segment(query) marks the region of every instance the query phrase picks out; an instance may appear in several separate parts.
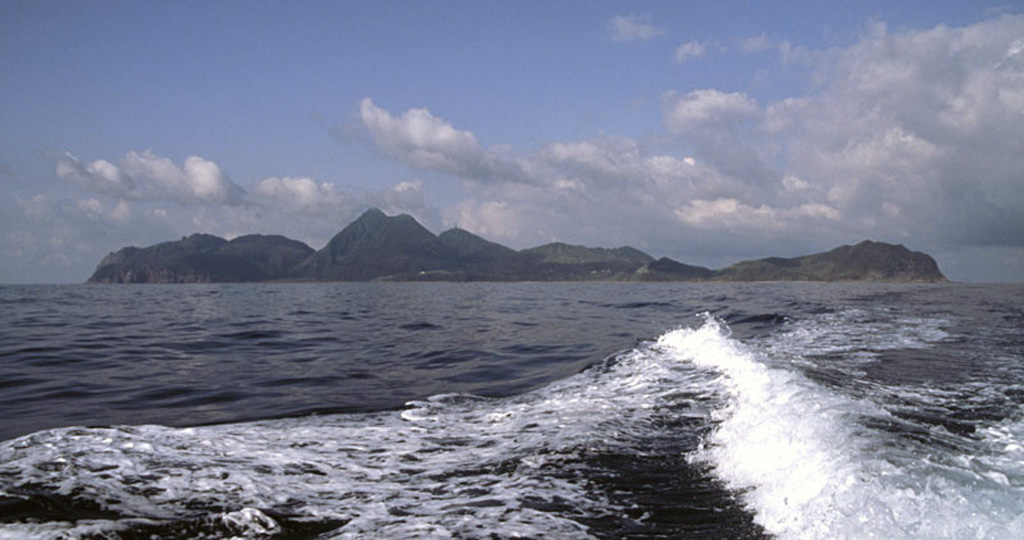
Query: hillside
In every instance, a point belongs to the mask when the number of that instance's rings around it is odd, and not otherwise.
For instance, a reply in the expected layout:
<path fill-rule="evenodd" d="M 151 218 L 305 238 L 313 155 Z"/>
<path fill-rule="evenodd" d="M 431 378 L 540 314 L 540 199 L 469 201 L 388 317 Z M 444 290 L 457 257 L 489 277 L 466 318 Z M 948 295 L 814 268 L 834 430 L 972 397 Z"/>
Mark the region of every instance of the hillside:
<path fill-rule="evenodd" d="M 210 235 L 194 234 L 179 241 L 161 243 L 147 248 L 127 247 L 108 255 L 101 261 L 89 282 L 106 283 L 198 283 L 267 281 L 287 278 L 295 266 L 315 252 L 303 243 L 280 236 L 246 235 L 230 241 Z"/>
<path fill-rule="evenodd" d="M 456 251 L 443 243 L 433 234 L 408 215 L 390 217 L 377 209 L 370 209 L 332 238 L 326 246 L 301 263 L 293 273 L 293 278 L 323 281 L 367 281 L 392 276 L 451 270 L 456 267 Z"/>
<path fill-rule="evenodd" d="M 664 258 L 656 259 L 632 247 L 594 248 L 557 242 L 517 251 L 456 228 L 436 236 L 408 215 L 388 216 L 378 209 L 369 210 L 339 232 L 318 252 L 302 243 L 280 236 L 246 235 L 230 241 L 202 233 L 145 248 L 127 247 L 106 256 L 88 281 L 102 283 L 194 283 L 290 280 L 299 281 L 770 281 L 860 281 L 937 282 L 946 281 L 933 258 L 898 245 L 867 241 L 851 246 L 842 246 L 824 253 L 792 258 L 769 258 L 741 262 L 717 271 Z"/>
<path fill-rule="evenodd" d="M 929 282 L 946 281 L 933 258 L 924 253 L 911 251 L 904 246 L 868 241 L 864 241 L 853 246 L 841 246 L 828 252 L 793 258 L 768 258 L 738 263 L 716 272 L 715 279 L 723 281 L 875 281 L 898 282 Z"/>

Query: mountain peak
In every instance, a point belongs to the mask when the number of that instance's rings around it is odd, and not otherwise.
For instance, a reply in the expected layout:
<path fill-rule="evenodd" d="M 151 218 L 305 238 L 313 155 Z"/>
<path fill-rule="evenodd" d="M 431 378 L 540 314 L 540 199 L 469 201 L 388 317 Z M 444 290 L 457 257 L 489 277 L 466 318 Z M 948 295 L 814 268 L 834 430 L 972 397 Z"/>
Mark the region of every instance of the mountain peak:
<path fill-rule="evenodd" d="M 390 218 L 383 211 L 375 207 L 371 207 L 358 217 L 355 222 L 372 221 L 377 221 L 384 220 Z"/>
<path fill-rule="evenodd" d="M 844 245 L 827 252 L 791 258 L 775 257 L 741 262 L 720 270 L 687 265 L 667 258 L 655 259 L 632 247 L 594 248 L 557 242 L 518 252 L 456 227 L 436 236 L 407 214 L 389 216 L 377 208 L 370 208 L 331 239 L 323 249 L 316 251 L 302 243 L 281 236 L 247 235 L 229 241 L 212 235 L 196 234 L 145 248 L 126 247 L 103 258 L 90 282 L 151 283 L 258 281 L 292 279 L 322 281 L 422 281 L 840 281 L 945 282 L 934 260 L 925 253 L 911 251 L 902 245 L 866 240 L 854 245 Z"/>
<path fill-rule="evenodd" d="M 452 251 L 432 233 L 407 214 L 389 216 L 377 208 L 371 208 L 332 238 L 324 248 L 312 256 L 297 272 L 299 277 L 332 280 L 369 280 L 393 275 L 446 269 L 451 265 Z"/>

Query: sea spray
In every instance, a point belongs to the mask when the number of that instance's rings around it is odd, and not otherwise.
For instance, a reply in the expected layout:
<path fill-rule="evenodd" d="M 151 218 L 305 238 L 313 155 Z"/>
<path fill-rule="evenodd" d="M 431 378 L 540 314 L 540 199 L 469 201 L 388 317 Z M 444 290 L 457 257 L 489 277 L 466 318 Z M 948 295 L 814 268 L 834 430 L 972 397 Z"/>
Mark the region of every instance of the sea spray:
<path fill-rule="evenodd" d="M 766 531 L 781 538 L 939 538 L 981 538 L 1022 537 L 1024 521 L 1020 479 L 1015 485 L 999 470 L 1020 469 L 999 458 L 1000 468 L 971 473 L 971 462 L 989 462 L 994 457 L 961 456 L 964 467 L 937 467 L 931 456 L 890 447 L 887 433 L 867 426 L 896 421 L 886 409 L 867 399 L 854 399 L 831 391 L 805 378 L 797 370 L 770 366 L 757 347 L 732 340 L 727 325 L 707 315 L 700 328 L 675 330 L 660 337 L 656 346 L 681 360 L 720 374 L 728 397 L 713 415 L 719 423 L 698 451 L 689 456 L 692 461 L 709 463 L 730 488 L 742 494 L 743 501 Z M 1019 452 L 1019 444 L 1011 427 L 988 429 L 984 435 L 1009 453 Z"/>
<path fill-rule="evenodd" d="M 462 536 L 756 538 L 767 530 L 780 538 L 1024 538 L 1024 446 L 1019 287 L 775 284 L 700 285 L 429 285 L 323 284 L 123 289 L 32 289 L 31 302 L 7 302 L 4 370 L 7 441 L 0 442 L 0 538 L 268 536 L 329 538 Z M 693 315 L 707 309 L 732 324 Z M 169 422 L 195 425 L 189 429 L 151 425 Z"/>

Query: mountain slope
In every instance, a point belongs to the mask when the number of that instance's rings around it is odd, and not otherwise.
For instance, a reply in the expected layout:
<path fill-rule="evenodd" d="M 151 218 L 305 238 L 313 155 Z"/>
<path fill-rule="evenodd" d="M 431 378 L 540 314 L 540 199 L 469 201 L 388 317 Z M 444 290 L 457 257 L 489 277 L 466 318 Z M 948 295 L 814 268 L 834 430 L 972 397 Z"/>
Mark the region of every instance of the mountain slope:
<path fill-rule="evenodd" d="M 458 268 L 462 271 L 461 278 L 468 281 L 485 280 L 503 281 L 523 279 L 529 272 L 529 259 L 519 252 L 499 244 L 489 241 L 462 229 L 454 228 L 439 234 L 438 239 L 456 253 Z"/>
<path fill-rule="evenodd" d="M 298 266 L 292 276 L 302 279 L 334 281 L 363 281 L 431 272 L 451 270 L 455 268 L 456 252 L 408 215 L 388 216 L 378 209 L 370 209 L 332 238 L 325 247 Z"/>
<path fill-rule="evenodd" d="M 827 252 L 792 258 L 770 258 L 741 262 L 718 271 L 715 278 L 724 281 L 882 281 L 905 282 L 941 282 L 946 280 L 931 257 L 924 253 L 911 251 L 904 246 L 866 240 L 853 246 L 844 245 Z"/>
<path fill-rule="evenodd" d="M 311 255 L 314 251 L 304 244 L 281 236 L 248 235 L 229 241 L 212 235 L 194 234 L 179 241 L 166 242 L 146 248 L 127 247 L 106 256 L 88 281 L 99 283 L 199 283 L 264 281 L 286 278 L 294 266 Z"/>
<path fill-rule="evenodd" d="M 593 248 L 556 242 L 520 251 L 529 258 L 530 279 L 546 281 L 603 281 L 627 279 L 642 266 L 654 260 L 652 257 L 631 247 L 609 248 Z"/>
<path fill-rule="evenodd" d="M 714 278 L 716 272 L 704 267 L 688 265 L 663 256 L 658 260 L 647 263 L 637 270 L 632 279 L 639 281 L 705 281 Z"/>
<path fill-rule="evenodd" d="M 640 265 L 648 263 L 654 260 L 651 256 L 629 246 L 611 249 L 605 248 L 590 248 L 582 246 L 556 242 L 524 250 L 520 252 L 528 255 L 541 257 L 540 262 L 556 264 L 577 264 L 606 263 L 620 265 Z"/>
<path fill-rule="evenodd" d="M 249 235 L 229 241 L 203 233 L 145 248 L 128 247 L 104 257 L 89 281 L 112 283 L 180 283 L 290 280 L 315 281 L 692 281 L 860 281 L 939 282 L 946 281 L 932 257 L 899 245 L 868 241 L 852 246 L 842 246 L 827 252 L 792 258 L 769 258 L 741 262 L 717 271 L 664 258 L 656 259 L 631 247 L 608 249 L 556 243 L 516 251 L 457 228 L 436 236 L 408 215 L 390 216 L 372 208 L 335 235 L 322 250 L 316 251 L 302 243 L 279 236 Z"/>

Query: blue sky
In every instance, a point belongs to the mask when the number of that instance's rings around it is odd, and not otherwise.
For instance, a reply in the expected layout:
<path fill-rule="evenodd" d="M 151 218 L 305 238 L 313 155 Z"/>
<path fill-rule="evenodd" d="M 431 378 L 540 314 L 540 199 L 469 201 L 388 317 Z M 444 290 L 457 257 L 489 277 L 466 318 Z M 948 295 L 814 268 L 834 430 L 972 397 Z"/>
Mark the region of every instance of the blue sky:
<path fill-rule="evenodd" d="M 1014 2 L 777 2 L 303 2 L 109 2 L 5 2 L 0 5 L 0 177 L 0 283 L 84 281 L 104 254 L 125 245 L 148 245 L 200 231 L 229 237 L 250 233 L 282 233 L 317 248 L 369 206 L 412 215 L 436 232 L 456 225 L 518 249 L 556 240 L 595 246 L 633 245 L 651 254 L 716 267 L 752 257 L 805 254 L 868 238 L 899 243 L 933 254 L 951 279 L 1024 282 L 1024 84 L 1024 6 Z"/>

